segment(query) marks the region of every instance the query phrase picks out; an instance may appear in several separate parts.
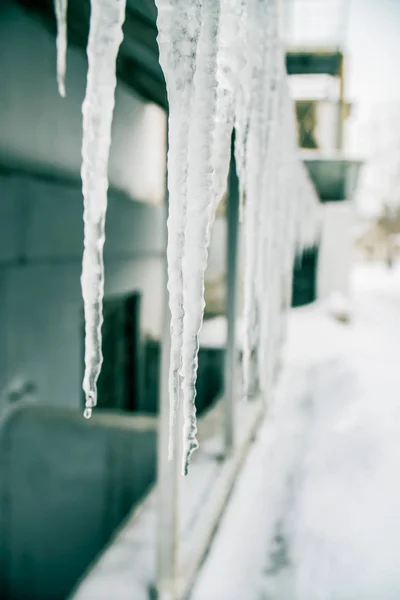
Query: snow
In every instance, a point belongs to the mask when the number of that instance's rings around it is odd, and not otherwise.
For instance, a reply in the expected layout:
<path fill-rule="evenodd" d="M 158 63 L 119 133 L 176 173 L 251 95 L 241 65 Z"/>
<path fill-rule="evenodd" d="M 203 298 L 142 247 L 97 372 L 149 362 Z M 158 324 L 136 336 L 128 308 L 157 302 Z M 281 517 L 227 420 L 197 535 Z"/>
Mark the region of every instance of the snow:
<path fill-rule="evenodd" d="M 66 61 L 67 45 L 67 6 L 68 0 L 54 0 L 55 11 L 57 24 L 57 37 L 56 41 L 57 51 L 57 81 L 59 93 L 64 98 L 66 94 L 65 89 Z"/>
<path fill-rule="evenodd" d="M 344 322 L 348 322 L 351 317 L 351 308 L 349 300 L 345 295 L 340 292 L 335 292 L 328 297 L 328 309 L 331 315 L 338 320 Z"/>
<path fill-rule="evenodd" d="M 400 340 L 397 332 L 400 325 L 400 267 L 391 272 L 379 265 L 358 267 L 353 276 L 353 320 L 347 325 L 332 319 L 324 303 L 292 310 L 289 319 L 289 337 L 285 352 L 287 365 L 266 419 L 241 474 L 207 559 L 198 577 L 190 599 L 269 600 L 394 600 L 400 597 L 400 576 L 398 565 L 400 546 L 400 486 L 397 475 L 400 468 L 399 436 L 400 426 L 400 373 L 398 367 Z"/>
<path fill-rule="evenodd" d="M 83 117 L 82 166 L 81 172 L 84 203 L 84 248 L 81 280 L 85 319 L 85 369 L 83 387 L 86 397 L 84 417 L 89 419 L 97 400 L 97 390 L 96 386 L 102 363 L 101 337 L 102 313 L 102 303 L 104 292 L 104 275 L 103 248 L 105 240 L 105 221 L 107 206 L 108 179 L 107 175 L 109 152 L 111 141 L 111 127 L 115 100 L 114 95 L 116 84 L 116 60 L 119 48 L 123 38 L 122 27 L 125 16 L 125 0 L 92 0 L 89 36 L 87 51 L 88 63 L 87 88 L 82 110 Z"/>

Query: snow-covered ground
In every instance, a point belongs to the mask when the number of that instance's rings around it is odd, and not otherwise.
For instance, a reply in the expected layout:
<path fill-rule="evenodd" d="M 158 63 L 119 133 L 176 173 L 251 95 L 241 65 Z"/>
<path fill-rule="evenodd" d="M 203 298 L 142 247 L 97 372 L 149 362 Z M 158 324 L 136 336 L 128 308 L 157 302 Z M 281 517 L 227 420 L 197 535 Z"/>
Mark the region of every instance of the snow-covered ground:
<path fill-rule="evenodd" d="M 331 317 L 327 306 L 316 305 L 291 311 L 285 371 L 268 415 L 240 476 L 214 542 L 193 589 L 191 600 L 398 600 L 400 593 L 400 268 L 390 272 L 378 265 L 358 267 L 353 275 L 352 320 L 349 324 L 337 322 Z"/>

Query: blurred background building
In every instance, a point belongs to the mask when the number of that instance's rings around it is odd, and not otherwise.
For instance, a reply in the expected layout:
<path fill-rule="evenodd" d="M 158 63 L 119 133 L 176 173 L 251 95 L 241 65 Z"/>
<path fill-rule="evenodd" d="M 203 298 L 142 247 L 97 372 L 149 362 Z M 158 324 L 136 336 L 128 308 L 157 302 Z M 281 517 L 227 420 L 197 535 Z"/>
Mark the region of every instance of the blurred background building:
<path fill-rule="evenodd" d="M 351 106 L 346 97 L 346 41 L 350 3 L 346 0 L 281 0 L 282 21 L 282 33 L 287 49 L 287 65 L 290 85 L 296 108 L 298 123 L 299 146 L 303 153 L 305 162 L 323 205 L 320 244 L 305 256 L 295 275 L 293 302 L 297 305 L 320 298 L 326 298 L 336 291 L 348 296 L 352 243 L 352 229 L 354 214 L 352 198 L 357 180 L 361 161 L 347 156 L 344 147 L 344 133 Z"/>

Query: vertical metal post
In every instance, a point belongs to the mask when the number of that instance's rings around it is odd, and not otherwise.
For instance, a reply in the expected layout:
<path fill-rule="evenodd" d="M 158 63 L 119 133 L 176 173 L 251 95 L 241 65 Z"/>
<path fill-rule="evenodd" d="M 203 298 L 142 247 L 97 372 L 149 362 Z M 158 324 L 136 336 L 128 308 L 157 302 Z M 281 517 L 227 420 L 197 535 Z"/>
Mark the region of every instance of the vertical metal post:
<path fill-rule="evenodd" d="M 232 451 L 234 444 L 235 409 L 236 399 L 235 393 L 236 387 L 235 383 L 236 361 L 236 302 L 237 280 L 238 234 L 239 194 L 239 183 L 237 175 L 234 151 L 234 134 L 232 134 L 231 157 L 228 181 L 227 214 L 227 300 L 226 304 L 227 318 L 227 338 L 225 360 L 225 399 L 225 429 L 224 433 L 225 441 L 225 450 L 228 455 Z"/>
<path fill-rule="evenodd" d="M 165 262 L 164 320 L 161 351 L 158 445 L 158 468 L 157 491 L 158 508 L 157 529 L 157 600 L 175 600 L 177 593 L 177 587 L 179 525 L 178 515 L 179 503 L 179 486 L 180 464 L 178 443 L 175 451 L 173 460 L 168 461 L 169 413 L 169 369 L 171 338 L 170 333 L 170 315 L 167 286 L 167 263 Z M 168 192 L 166 187 L 166 213 L 165 224 L 167 220 L 168 206 Z"/>

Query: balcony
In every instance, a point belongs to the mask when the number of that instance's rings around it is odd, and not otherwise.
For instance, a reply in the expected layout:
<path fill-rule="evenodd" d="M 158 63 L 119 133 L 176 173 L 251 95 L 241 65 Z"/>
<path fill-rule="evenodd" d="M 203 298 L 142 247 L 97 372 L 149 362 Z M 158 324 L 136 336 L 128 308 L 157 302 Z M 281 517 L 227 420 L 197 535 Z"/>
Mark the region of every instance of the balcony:
<path fill-rule="evenodd" d="M 362 163 L 361 159 L 351 158 L 347 158 L 340 154 L 331 154 L 308 151 L 302 151 L 303 160 L 308 170 L 312 180 L 317 190 L 321 202 L 326 202 L 341 201 L 351 199 L 354 193 Z"/>

